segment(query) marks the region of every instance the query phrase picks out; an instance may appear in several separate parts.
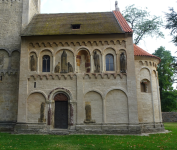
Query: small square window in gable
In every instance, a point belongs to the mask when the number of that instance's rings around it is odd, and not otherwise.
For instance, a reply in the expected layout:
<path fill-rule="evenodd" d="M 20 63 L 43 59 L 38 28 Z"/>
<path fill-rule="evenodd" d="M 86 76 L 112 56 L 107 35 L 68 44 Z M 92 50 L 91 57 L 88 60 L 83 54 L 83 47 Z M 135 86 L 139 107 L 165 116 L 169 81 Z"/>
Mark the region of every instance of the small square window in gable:
<path fill-rule="evenodd" d="M 79 30 L 81 26 L 80 24 L 72 24 L 71 27 L 73 30 Z"/>

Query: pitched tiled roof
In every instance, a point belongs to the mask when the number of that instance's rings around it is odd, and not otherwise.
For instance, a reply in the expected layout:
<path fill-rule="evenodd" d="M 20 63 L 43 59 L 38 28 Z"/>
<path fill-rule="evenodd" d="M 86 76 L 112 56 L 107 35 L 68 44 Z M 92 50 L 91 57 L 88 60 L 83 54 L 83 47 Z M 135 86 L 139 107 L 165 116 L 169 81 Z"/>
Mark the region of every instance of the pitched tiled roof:
<path fill-rule="evenodd" d="M 147 52 L 141 48 L 134 44 L 134 55 L 137 56 L 142 56 L 153 57 L 159 59 L 160 62 L 162 60 L 158 57 L 151 54 Z"/>
<path fill-rule="evenodd" d="M 32 20 L 22 33 L 22 36 L 47 35 L 55 35 L 76 34 L 109 34 L 120 33 L 124 33 L 121 28 L 116 19 L 113 13 L 114 12 L 99 12 L 97 13 L 70 13 L 50 14 L 39 14 L 34 16 Z M 72 24 L 79 24 L 81 25 L 80 29 L 75 29 L 74 31 L 71 27 Z"/>
<path fill-rule="evenodd" d="M 113 11 L 114 14 L 119 23 L 124 31 L 125 32 L 133 32 L 133 31 L 130 27 L 125 19 L 120 12 L 121 11 Z"/>

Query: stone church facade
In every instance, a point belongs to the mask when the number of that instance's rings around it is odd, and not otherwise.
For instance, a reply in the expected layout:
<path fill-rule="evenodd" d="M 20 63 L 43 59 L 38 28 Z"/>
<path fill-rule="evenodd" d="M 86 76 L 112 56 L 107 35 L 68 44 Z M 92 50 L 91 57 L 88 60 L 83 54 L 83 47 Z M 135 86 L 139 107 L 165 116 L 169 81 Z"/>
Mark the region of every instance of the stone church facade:
<path fill-rule="evenodd" d="M 164 130 L 162 121 L 157 66 L 160 62 L 160 58 L 150 54 L 133 44 L 132 36 L 133 32 L 119 11 L 96 13 L 74 13 L 52 14 L 40 14 L 40 0 L 0 0 L 0 17 L 1 21 L 0 36 L 0 130 L 7 130 L 14 131 L 18 133 L 39 133 L 62 134 L 76 133 L 105 134 L 138 134 L 146 132 L 155 132 Z"/>

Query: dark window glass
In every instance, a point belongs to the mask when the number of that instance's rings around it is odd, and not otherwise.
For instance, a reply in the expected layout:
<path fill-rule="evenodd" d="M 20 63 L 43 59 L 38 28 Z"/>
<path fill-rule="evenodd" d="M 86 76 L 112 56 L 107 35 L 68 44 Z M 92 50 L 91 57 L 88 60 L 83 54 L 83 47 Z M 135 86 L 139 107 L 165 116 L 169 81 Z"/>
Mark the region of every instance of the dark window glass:
<path fill-rule="evenodd" d="M 0 81 L 2 81 L 2 76 L 0 76 Z"/>
<path fill-rule="evenodd" d="M 109 54 L 107 55 L 106 56 L 106 71 L 114 71 L 114 59 L 113 55 Z"/>
<path fill-rule="evenodd" d="M 36 88 L 36 82 L 34 82 L 34 88 Z"/>
<path fill-rule="evenodd" d="M 43 72 L 50 72 L 50 56 L 46 55 L 44 55 L 43 58 Z"/>
<path fill-rule="evenodd" d="M 146 92 L 146 86 L 142 81 L 141 86 L 141 92 Z"/>
<path fill-rule="evenodd" d="M 72 29 L 80 29 L 80 24 L 74 24 L 73 26 L 72 24 Z"/>

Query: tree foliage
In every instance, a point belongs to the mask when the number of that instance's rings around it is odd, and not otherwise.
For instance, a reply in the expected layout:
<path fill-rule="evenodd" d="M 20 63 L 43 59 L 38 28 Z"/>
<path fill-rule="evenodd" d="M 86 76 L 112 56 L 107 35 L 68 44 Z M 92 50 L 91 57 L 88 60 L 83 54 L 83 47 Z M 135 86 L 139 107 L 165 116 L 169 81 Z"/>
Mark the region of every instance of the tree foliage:
<path fill-rule="evenodd" d="M 123 15 L 126 20 L 129 24 L 133 30 L 134 32 L 134 42 L 136 45 L 144 38 L 148 36 L 154 37 L 164 37 L 164 36 L 160 29 L 161 28 L 163 23 L 160 17 L 156 16 L 151 16 L 149 12 L 146 10 L 139 9 L 134 6 L 135 5 L 129 5 L 131 6 L 127 6 L 125 10 L 123 11 Z"/>
<path fill-rule="evenodd" d="M 171 30 L 171 34 L 173 37 L 172 43 L 173 42 L 177 47 L 177 12 L 175 12 L 173 8 L 168 9 L 170 10 L 170 13 L 166 13 L 167 24 L 166 25 L 166 29 L 170 29 Z"/>
<path fill-rule="evenodd" d="M 174 91 L 172 86 L 174 81 L 173 77 L 175 72 L 175 70 L 172 64 L 174 64 L 174 57 L 172 56 L 170 51 L 166 50 L 165 49 L 165 48 L 161 46 L 161 47 L 156 50 L 153 54 L 154 55 L 160 58 L 161 58 L 161 62 L 158 66 L 157 70 L 158 72 L 159 81 L 160 91 L 161 102 L 162 106 L 162 111 L 171 111 L 175 109 L 176 109 L 177 96 L 177 92 L 175 89 Z"/>
<path fill-rule="evenodd" d="M 162 91 L 161 103 L 162 107 L 162 111 L 165 112 L 170 112 L 176 110 L 177 110 L 177 90 L 172 90 L 168 91 Z"/>

